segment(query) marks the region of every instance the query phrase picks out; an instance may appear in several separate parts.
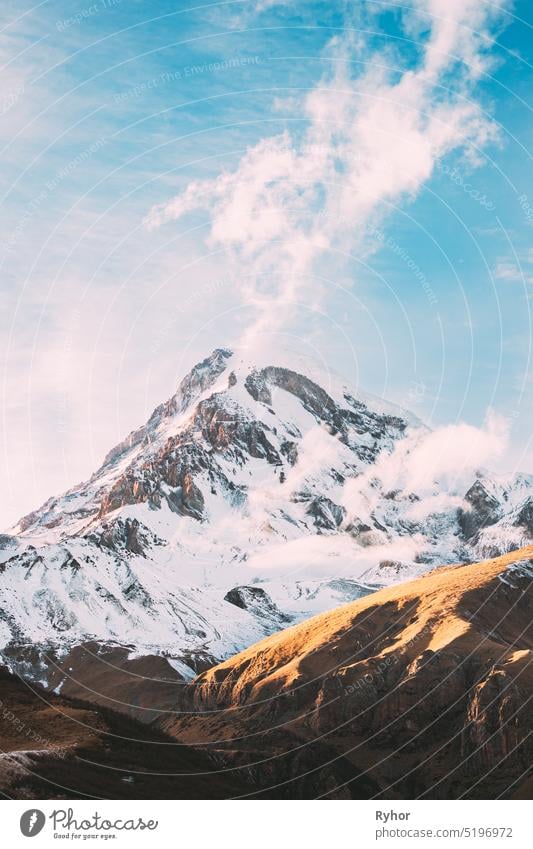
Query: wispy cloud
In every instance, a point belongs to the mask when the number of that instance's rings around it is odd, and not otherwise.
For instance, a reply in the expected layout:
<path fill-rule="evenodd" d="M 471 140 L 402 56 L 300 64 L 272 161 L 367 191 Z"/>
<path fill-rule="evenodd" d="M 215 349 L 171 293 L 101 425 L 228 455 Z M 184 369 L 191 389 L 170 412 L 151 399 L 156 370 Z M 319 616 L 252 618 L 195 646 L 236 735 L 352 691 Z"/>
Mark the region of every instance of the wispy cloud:
<path fill-rule="evenodd" d="M 437 160 L 454 150 L 463 152 L 475 164 L 481 148 L 496 136 L 495 127 L 472 97 L 476 82 L 487 67 L 491 26 L 498 12 L 480 0 L 417 0 L 402 16 L 405 35 L 419 38 L 419 58 L 402 72 L 388 70 L 381 51 L 378 55 L 347 20 L 345 32 L 332 38 L 326 50 L 337 68 L 306 95 L 301 106 L 308 125 L 304 133 L 287 131 L 264 139 L 246 151 L 235 170 L 222 172 L 217 178 L 193 181 L 175 198 L 151 209 L 145 221 L 150 229 L 200 208 L 210 211 L 209 245 L 227 250 L 240 272 L 242 299 L 257 308 L 258 319 L 248 336 L 280 325 L 293 307 L 302 301 L 315 302 L 321 295 L 314 272 L 318 260 L 328 252 L 339 253 L 363 244 L 368 227 L 403 199 L 414 196 L 431 176 Z M 355 79 L 350 73 L 350 61 L 363 58 L 368 69 Z"/>
<path fill-rule="evenodd" d="M 499 280 L 529 284 L 533 284 L 533 250 L 528 250 L 517 258 L 503 257 L 498 260 L 493 271 L 494 277 Z"/>
<path fill-rule="evenodd" d="M 486 464 L 492 467 L 508 446 L 509 421 L 491 412 L 483 428 L 461 423 L 441 427 L 431 432 L 420 430 L 414 431 L 397 445 L 391 454 L 383 453 L 369 471 L 347 482 L 344 489 L 344 503 L 350 516 L 364 517 L 369 515 L 376 505 L 382 492 L 400 489 L 407 492 L 412 491 L 425 496 L 423 504 L 417 504 L 412 511 L 413 517 L 420 519 L 425 515 L 458 506 L 461 497 L 472 482 L 472 475 Z M 380 488 L 375 485 L 379 480 Z"/>

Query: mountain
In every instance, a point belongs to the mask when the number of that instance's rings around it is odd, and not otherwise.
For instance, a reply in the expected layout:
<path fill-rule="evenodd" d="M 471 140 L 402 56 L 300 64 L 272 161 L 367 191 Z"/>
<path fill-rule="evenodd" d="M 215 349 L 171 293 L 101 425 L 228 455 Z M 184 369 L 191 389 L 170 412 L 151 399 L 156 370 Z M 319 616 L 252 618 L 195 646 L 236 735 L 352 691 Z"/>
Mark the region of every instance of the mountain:
<path fill-rule="evenodd" d="M 533 537 L 533 479 L 521 474 L 506 480 L 483 471 L 450 484 L 443 476 L 421 482 L 404 472 L 409 459 L 432 434 L 413 415 L 349 387 L 334 375 L 279 353 L 254 364 L 225 349 L 218 349 L 191 370 L 168 400 L 156 408 L 146 423 L 113 448 L 89 480 L 50 500 L 0 537 L 0 656 L 10 669 L 62 695 L 89 699 L 152 720 L 154 710 L 172 707 L 180 683 L 272 633 L 342 603 L 364 597 L 383 586 L 408 580 L 437 565 L 493 556 L 527 544 Z"/>
<path fill-rule="evenodd" d="M 532 546 L 502 557 L 475 564 L 441 568 L 408 583 L 388 588 L 279 632 L 202 674 L 182 691 L 181 710 L 158 721 L 158 726 L 181 742 L 194 744 L 211 753 L 223 767 L 249 770 L 251 795 L 273 794 L 280 798 L 374 798 L 379 799 L 446 798 L 530 798 L 533 785 L 533 721 L 530 703 L 533 696 L 533 550 Z"/>

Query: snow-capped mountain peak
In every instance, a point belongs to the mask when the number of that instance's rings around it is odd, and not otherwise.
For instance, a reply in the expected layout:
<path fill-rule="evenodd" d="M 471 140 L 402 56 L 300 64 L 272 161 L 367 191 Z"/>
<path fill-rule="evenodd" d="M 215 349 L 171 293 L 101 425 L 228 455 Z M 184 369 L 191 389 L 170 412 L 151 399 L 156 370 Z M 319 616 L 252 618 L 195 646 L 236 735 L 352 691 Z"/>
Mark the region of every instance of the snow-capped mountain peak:
<path fill-rule="evenodd" d="M 155 409 L 147 422 L 112 449 L 90 479 L 26 516 L 0 542 L 2 565 L 0 639 L 6 647 L 23 642 L 61 646 L 62 652 L 87 640 L 131 646 L 135 652 L 169 652 L 176 663 L 197 668 L 201 659 L 219 659 L 284 625 L 369 592 L 378 585 L 405 580 L 433 566 L 497 553 L 528 543 L 533 535 L 533 481 L 522 475 L 508 482 L 485 473 L 452 488 L 436 476 L 423 484 L 405 471 L 412 456 L 432 435 L 417 419 L 385 402 L 372 401 L 327 371 L 307 368 L 282 354 L 254 363 L 228 349 L 217 349 L 189 372 L 169 399 Z"/>

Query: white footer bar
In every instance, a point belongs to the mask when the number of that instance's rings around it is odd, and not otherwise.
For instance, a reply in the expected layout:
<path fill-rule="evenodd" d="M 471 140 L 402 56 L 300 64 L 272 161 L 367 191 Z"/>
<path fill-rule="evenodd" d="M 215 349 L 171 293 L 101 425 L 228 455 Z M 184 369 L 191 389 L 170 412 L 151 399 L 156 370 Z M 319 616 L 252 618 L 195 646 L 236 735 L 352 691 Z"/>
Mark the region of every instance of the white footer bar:
<path fill-rule="evenodd" d="M 296 849 L 329 849 L 335 847 L 362 849 L 369 847 L 433 847 L 439 849 L 450 847 L 504 847 L 526 849 L 533 848 L 532 801 L 428 801 L 406 802 L 334 801 L 85 801 L 4 801 L 0 808 L 2 827 L 1 844 L 7 848 L 22 846 L 42 847 L 68 845 L 134 847 L 186 847 L 190 849 Z"/>

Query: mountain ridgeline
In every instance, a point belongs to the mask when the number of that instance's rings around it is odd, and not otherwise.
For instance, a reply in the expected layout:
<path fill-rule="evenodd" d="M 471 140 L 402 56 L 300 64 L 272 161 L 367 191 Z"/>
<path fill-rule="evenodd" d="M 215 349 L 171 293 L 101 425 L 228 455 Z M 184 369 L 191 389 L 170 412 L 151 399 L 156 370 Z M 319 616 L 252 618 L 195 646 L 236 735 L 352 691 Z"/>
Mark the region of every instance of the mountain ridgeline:
<path fill-rule="evenodd" d="M 176 687 L 268 635 L 344 603 L 367 597 L 382 587 L 413 579 L 435 566 L 497 556 L 528 544 L 533 536 L 533 479 L 521 474 L 507 480 L 481 470 L 453 490 L 439 478 L 417 490 L 399 475 L 392 485 L 386 461 L 407 457 L 431 432 L 408 412 L 349 387 L 332 374 L 278 360 L 250 363 L 226 349 L 217 349 L 188 373 L 170 399 L 158 406 L 146 423 L 113 448 L 89 480 L 50 500 L 0 537 L 0 651 L 6 667 L 58 694 L 80 698 L 89 690 L 92 700 L 147 720 L 158 709 L 174 705 Z M 105 664 L 114 666 L 115 675 L 101 675 Z"/>

